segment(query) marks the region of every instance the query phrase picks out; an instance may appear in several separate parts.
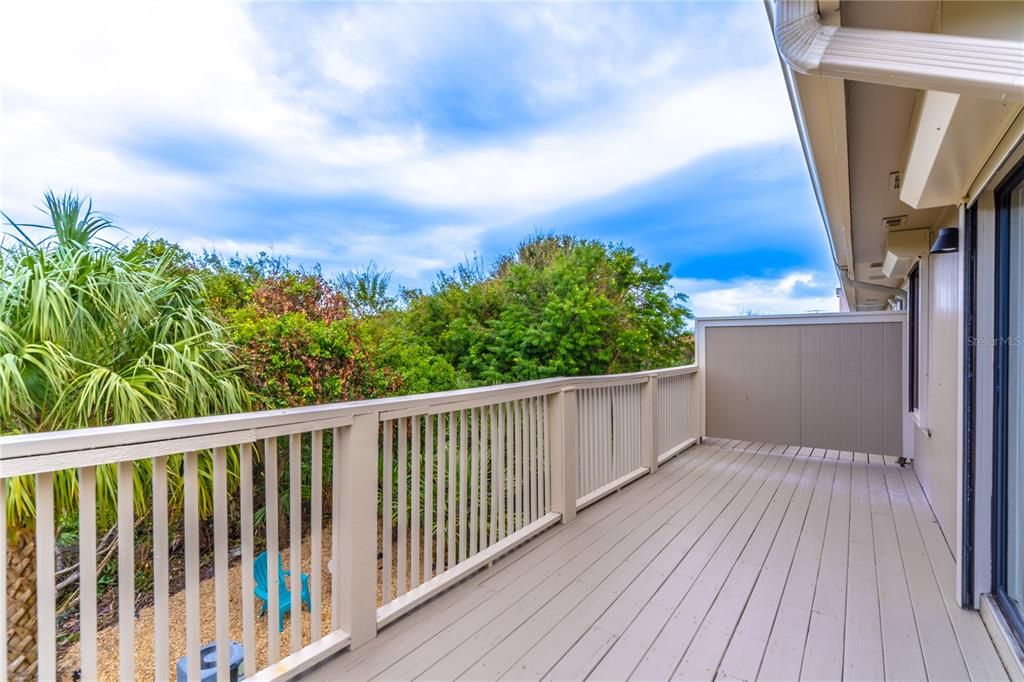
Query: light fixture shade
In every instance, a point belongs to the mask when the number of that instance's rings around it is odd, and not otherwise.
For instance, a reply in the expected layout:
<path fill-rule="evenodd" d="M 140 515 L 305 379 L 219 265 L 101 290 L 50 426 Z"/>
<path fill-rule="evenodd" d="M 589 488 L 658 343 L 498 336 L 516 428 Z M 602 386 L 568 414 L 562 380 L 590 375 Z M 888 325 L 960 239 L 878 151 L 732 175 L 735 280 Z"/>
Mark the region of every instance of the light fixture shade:
<path fill-rule="evenodd" d="M 954 226 L 949 228 L 940 228 L 938 235 L 931 246 L 930 251 L 931 254 L 957 252 L 959 248 L 959 229 Z"/>

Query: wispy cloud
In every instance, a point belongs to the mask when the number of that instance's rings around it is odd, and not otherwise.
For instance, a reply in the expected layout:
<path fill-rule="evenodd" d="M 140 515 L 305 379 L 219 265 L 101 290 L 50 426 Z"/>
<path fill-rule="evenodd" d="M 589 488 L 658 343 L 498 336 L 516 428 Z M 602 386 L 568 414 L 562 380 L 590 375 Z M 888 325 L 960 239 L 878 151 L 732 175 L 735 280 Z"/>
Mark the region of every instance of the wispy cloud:
<path fill-rule="evenodd" d="M 703 317 L 821 312 L 838 312 L 838 304 L 832 275 L 811 272 L 792 272 L 776 278 L 741 278 L 725 280 L 676 278 L 672 283 L 675 289 L 689 294 L 691 307 L 697 317 Z"/>
<path fill-rule="evenodd" d="M 341 270 L 372 258 L 416 286 L 463 258 L 514 242 L 552 216 L 575 216 L 690 169 L 688 206 L 677 205 L 679 240 L 650 237 L 662 250 L 651 257 L 681 263 L 732 251 L 749 236 L 753 215 L 765 216 L 792 199 L 790 186 L 771 182 L 781 161 L 756 156 L 760 165 L 710 183 L 717 170 L 707 161 L 725 154 L 760 154 L 763 149 L 794 148 L 794 129 L 763 11 L 756 3 L 560 4 L 436 4 L 220 3 L 55 5 L 45 1 L 9 5 L 0 32 L 0 81 L 4 96 L 0 142 L 0 207 L 13 216 L 29 216 L 45 188 L 87 192 L 134 234 L 153 233 L 191 246 L 250 253 L 264 249 Z M 633 204 L 634 226 L 593 213 L 588 220 L 559 225 L 568 231 L 628 241 L 661 234 Z M 708 230 L 700 218 L 725 210 L 732 212 Z M 800 195 L 798 224 L 808 225 L 806 196 Z M 726 189 L 743 199 L 719 202 Z"/>

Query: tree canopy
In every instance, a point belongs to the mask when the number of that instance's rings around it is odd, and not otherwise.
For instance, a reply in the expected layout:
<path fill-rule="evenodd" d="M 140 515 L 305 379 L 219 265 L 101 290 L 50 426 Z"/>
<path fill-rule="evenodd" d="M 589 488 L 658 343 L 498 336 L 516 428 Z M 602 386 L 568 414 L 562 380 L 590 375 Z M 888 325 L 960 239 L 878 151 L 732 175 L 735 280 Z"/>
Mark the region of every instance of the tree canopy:
<path fill-rule="evenodd" d="M 493 383 L 550 377 L 623 372 L 689 362 L 692 358 L 692 343 L 685 331 L 690 315 L 685 295 L 671 291 L 669 265 L 650 265 L 629 247 L 564 236 L 539 236 L 526 241 L 487 272 L 479 262 L 469 263 L 439 277 L 429 294 L 411 293 L 403 322 L 406 334 L 445 359 L 474 382 Z"/>

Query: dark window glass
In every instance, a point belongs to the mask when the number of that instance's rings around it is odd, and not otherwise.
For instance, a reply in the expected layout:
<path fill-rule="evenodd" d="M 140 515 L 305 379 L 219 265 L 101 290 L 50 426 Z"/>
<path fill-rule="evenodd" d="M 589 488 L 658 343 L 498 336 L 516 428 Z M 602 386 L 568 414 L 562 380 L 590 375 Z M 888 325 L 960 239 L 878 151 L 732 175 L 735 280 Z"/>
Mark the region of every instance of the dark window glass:
<path fill-rule="evenodd" d="M 995 404 L 996 408 L 996 442 L 994 468 L 993 505 L 994 586 L 996 598 L 1018 638 L 1024 640 L 1024 359 L 1022 345 L 1024 341 L 1024 166 L 1020 166 L 996 192 L 997 213 L 996 348 Z"/>

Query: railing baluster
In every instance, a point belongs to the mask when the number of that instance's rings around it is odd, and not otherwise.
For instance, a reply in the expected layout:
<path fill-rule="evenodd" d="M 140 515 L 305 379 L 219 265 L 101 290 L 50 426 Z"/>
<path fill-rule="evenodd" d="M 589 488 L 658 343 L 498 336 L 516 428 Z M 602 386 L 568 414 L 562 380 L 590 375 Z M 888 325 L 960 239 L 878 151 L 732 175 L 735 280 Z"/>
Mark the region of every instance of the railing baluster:
<path fill-rule="evenodd" d="M 134 680 L 136 676 L 134 663 L 135 657 L 134 635 L 135 623 L 134 584 L 135 579 L 134 560 L 134 461 L 121 461 L 117 466 L 118 552 L 118 573 L 119 673 L 122 680 Z"/>
<path fill-rule="evenodd" d="M 480 443 L 479 439 L 480 427 L 479 409 L 469 409 L 470 421 L 471 442 L 470 469 L 469 534 L 468 541 L 469 545 L 468 552 L 469 556 L 475 555 L 478 548 L 479 516 L 478 506 L 479 502 L 480 456 Z"/>
<path fill-rule="evenodd" d="M 633 387 L 628 386 L 619 388 L 616 403 L 616 408 L 619 424 L 616 428 L 618 433 L 617 446 L 615 453 L 615 466 L 613 478 L 617 478 L 629 472 L 633 457 L 633 432 L 632 409 Z"/>
<path fill-rule="evenodd" d="M 342 459 L 343 455 L 342 434 L 342 428 L 333 428 L 332 437 L 332 485 L 331 506 L 332 516 L 331 545 L 331 630 L 335 631 L 341 628 L 342 572 L 342 559 L 341 555 L 342 545 L 342 516 L 343 512 L 342 499 L 343 492 L 342 481 Z M 376 527 L 373 534 L 376 538 Z"/>
<path fill-rule="evenodd" d="M 420 548 L 420 489 L 421 483 L 420 479 L 421 431 L 422 418 L 418 416 L 412 418 L 412 468 L 411 535 L 410 570 L 411 574 L 410 587 L 414 588 L 420 584 L 420 567 L 421 563 Z"/>
<path fill-rule="evenodd" d="M 526 491 L 525 495 L 526 515 L 526 524 L 532 523 L 535 517 L 534 504 L 536 489 L 535 482 L 536 478 L 533 433 L 534 420 L 533 415 L 533 399 L 529 398 L 524 401 L 524 456 L 526 464 Z"/>
<path fill-rule="evenodd" d="M 579 390 L 577 393 L 578 407 L 578 418 L 576 424 L 579 451 L 576 472 L 575 488 L 580 496 L 584 495 L 586 491 L 586 487 L 584 478 L 586 467 L 586 454 L 587 450 L 585 424 L 587 419 L 586 414 L 586 390 Z"/>
<path fill-rule="evenodd" d="M 37 656 L 39 680 L 56 679 L 56 617 L 55 578 L 55 538 L 53 472 L 36 474 L 36 568 L 37 590 Z"/>
<path fill-rule="evenodd" d="M 612 386 L 607 389 L 609 396 L 609 435 L 608 458 L 602 483 L 604 485 L 618 477 L 618 469 L 622 455 L 623 438 L 622 432 L 626 424 L 625 416 L 620 408 L 621 404 L 619 398 L 621 387 Z"/>
<path fill-rule="evenodd" d="M 595 429 L 598 457 L 595 473 L 594 490 L 602 487 L 606 480 L 605 470 L 607 466 L 608 456 L 611 440 L 611 413 L 606 388 L 597 388 L 597 401 L 598 417 L 595 423 Z"/>
<path fill-rule="evenodd" d="M 383 421 L 383 479 L 382 533 L 381 540 L 383 546 L 381 550 L 383 563 L 382 568 L 382 586 L 384 603 L 391 601 L 393 592 L 392 587 L 392 572 L 393 556 L 392 551 L 393 479 L 393 430 L 395 426 L 394 420 Z"/>
<path fill-rule="evenodd" d="M 187 674 L 189 680 L 198 680 L 200 672 L 199 650 L 201 646 L 200 621 L 199 568 L 199 503 L 198 462 L 199 452 L 185 452 L 183 456 L 185 559 L 186 644 Z"/>
<path fill-rule="evenodd" d="M 302 503 L 301 494 L 301 472 L 302 434 L 290 434 L 289 441 L 289 532 L 290 555 L 289 568 L 291 608 L 289 612 L 290 624 L 289 651 L 295 654 L 302 646 L 302 614 L 303 604 L 301 598 L 301 553 L 302 549 L 301 518 Z"/>
<path fill-rule="evenodd" d="M 458 560 L 463 562 L 467 557 L 467 504 L 468 482 L 468 422 L 466 410 L 459 410 L 459 488 L 458 495 L 459 515 L 458 538 Z"/>
<path fill-rule="evenodd" d="M 543 437 L 545 456 L 545 513 L 552 512 L 552 459 L 551 455 L 552 451 L 550 435 L 551 430 L 550 413 L 550 409 L 551 397 L 547 394 L 544 398 L 543 409 L 543 416 L 544 422 Z"/>
<path fill-rule="evenodd" d="M 598 461 L 597 474 L 595 489 L 601 487 L 610 480 L 608 472 L 612 458 L 613 432 L 613 416 L 611 396 L 612 388 L 608 387 L 599 388 L 599 398 L 600 412 L 598 438 L 600 457 Z"/>
<path fill-rule="evenodd" d="M 80 671 L 83 679 L 90 680 L 97 679 L 97 618 L 96 509 L 96 467 L 88 466 L 79 469 L 79 620 L 80 642 Z M 154 460 L 153 490 L 154 528 L 154 592 L 156 621 L 155 638 L 159 640 L 161 629 L 161 605 L 163 633 L 166 639 L 167 550 L 166 459 L 162 457 Z M 158 675 L 166 675 L 167 660 L 166 643 L 162 651 L 158 640 L 155 648 Z M 6 669 L 6 655 L 0 659 Z M 159 509 L 162 505 L 162 523 Z M 5 524 L 0 524 L 0 528 L 6 528 Z"/>
<path fill-rule="evenodd" d="M 497 541 L 498 527 L 498 512 L 500 496 L 500 478 L 497 467 L 498 458 L 495 443 L 495 435 L 497 427 L 497 405 L 491 404 L 489 408 L 489 424 L 484 442 L 484 446 L 489 454 L 489 495 L 485 496 L 489 504 L 489 529 L 488 544 L 492 545 Z"/>
<path fill-rule="evenodd" d="M 215 609 L 215 626 L 217 651 L 222 653 L 228 650 L 230 618 L 229 607 L 228 563 L 229 559 L 227 505 L 227 452 L 225 447 L 218 447 L 213 449 L 213 497 L 214 519 Z M 229 674 L 229 656 L 217 655 L 217 678 L 219 682 L 227 682 Z"/>
<path fill-rule="evenodd" d="M 585 442 L 583 456 L 584 462 L 584 466 L 582 474 L 583 478 L 583 487 L 581 491 L 581 495 L 591 492 L 593 482 L 592 478 L 594 455 L 593 441 L 594 403 L 592 390 L 584 390 L 583 395 L 585 403 L 585 417 L 581 422 L 581 427 Z"/>
<path fill-rule="evenodd" d="M 532 437 L 534 445 L 534 520 L 539 519 L 543 514 L 543 454 L 541 448 L 541 421 L 540 412 L 541 406 L 540 397 L 535 397 L 531 400 L 533 404 L 532 411 L 533 426 L 532 431 Z"/>
<path fill-rule="evenodd" d="M 504 405 L 503 430 L 504 429 L 503 451 L 506 491 L 504 497 L 505 502 L 506 530 L 506 536 L 512 534 L 515 528 L 514 479 L 515 473 L 513 436 L 514 432 L 513 419 L 513 409 L 514 403 L 507 401 Z"/>
<path fill-rule="evenodd" d="M 435 419 L 433 415 L 426 415 L 424 419 L 424 442 L 423 446 L 425 471 L 424 476 L 424 494 L 423 551 L 423 581 L 430 580 L 433 576 L 433 518 L 434 462 L 435 458 L 434 437 L 434 429 Z"/>
<path fill-rule="evenodd" d="M 608 435 L 611 429 L 611 412 L 608 408 L 607 390 L 599 387 L 595 392 L 597 396 L 597 417 L 594 421 L 594 436 L 596 440 L 597 465 L 594 469 L 594 489 L 601 487 L 608 478 L 606 471 L 608 467 L 608 445 L 611 440 Z"/>
<path fill-rule="evenodd" d="M 586 390 L 587 410 L 587 420 L 584 427 L 587 440 L 586 463 L 585 476 L 586 478 L 585 489 L 587 493 L 591 492 L 594 488 L 597 457 L 596 439 L 597 411 L 597 405 L 596 394 L 594 390 Z"/>
<path fill-rule="evenodd" d="M 153 473 L 152 477 L 153 540 L 154 627 L 154 669 L 155 679 L 160 680 L 169 675 L 170 669 L 169 638 L 169 562 L 167 456 L 152 459 Z M 90 562 L 93 568 L 92 577 L 95 581 L 95 525 L 92 530 L 92 543 L 93 551 Z M 95 618 L 95 582 L 91 587 L 93 597 L 91 607 Z M 85 671 L 83 666 L 82 675 L 84 679 L 93 679 Z M 92 482 L 94 495 L 95 478 Z M 83 642 L 86 635 L 83 629 Z M 86 565 L 83 559 L 82 566 Z"/>
<path fill-rule="evenodd" d="M 601 451 L 600 434 L 601 414 L 600 389 L 593 389 L 588 396 L 590 404 L 590 421 L 587 429 L 590 439 L 590 462 L 588 468 L 589 481 L 588 486 L 588 492 L 592 491 L 599 486 L 598 470 L 600 465 Z"/>
<path fill-rule="evenodd" d="M 628 399 L 629 423 L 628 457 L 627 464 L 624 469 L 624 474 L 641 466 L 638 454 L 642 439 L 642 435 L 639 429 L 639 418 L 638 399 L 643 388 L 642 384 L 637 387 L 632 387 L 627 395 Z"/>
<path fill-rule="evenodd" d="M 252 444 L 247 442 L 241 445 L 239 455 L 241 556 L 241 594 L 243 637 L 243 672 L 247 677 L 252 675 L 257 671 L 255 655 L 256 649 L 255 630 L 254 579 L 253 565 L 254 561 L 253 478 L 253 467 Z"/>
<path fill-rule="evenodd" d="M 407 418 L 398 419 L 398 522 L 397 555 L 398 559 L 397 568 L 397 595 L 400 596 L 406 593 L 407 589 L 408 559 L 408 516 L 409 512 L 408 503 L 408 473 Z"/>
<path fill-rule="evenodd" d="M 615 391 L 615 399 L 613 409 L 615 413 L 615 438 L 612 442 L 615 478 L 622 476 L 633 470 L 629 467 L 633 462 L 633 386 L 620 386 Z"/>
<path fill-rule="evenodd" d="M 480 544 L 486 547 L 495 544 L 495 519 L 494 488 L 495 462 L 494 451 L 490 445 L 490 432 L 494 427 L 495 409 L 493 405 L 480 410 L 481 419 L 480 432 L 480 440 L 482 468 L 483 474 L 480 480 Z"/>
<path fill-rule="evenodd" d="M 616 463 L 614 479 L 633 471 L 634 445 L 633 401 L 635 385 L 620 387 L 617 403 L 617 410 L 620 426 L 616 454 Z"/>
<path fill-rule="evenodd" d="M 446 494 L 447 490 L 446 465 L 447 456 L 446 451 L 447 438 L 446 433 L 446 419 L 444 414 L 438 414 L 436 418 L 436 430 L 437 476 L 436 514 L 436 548 L 435 569 L 438 574 L 444 572 L 446 563 L 446 550 L 445 541 L 447 529 L 446 512 Z"/>
<path fill-rule="evenodd" d="M 523 526 L 534 522 L 534 410 L 532 410 L 532 399 L 526 398 L 522 403 L 522 452 L 524 467 L 523 475 L 526 480 L 526 488 L 523 494 L 523 503 L 525 507 L 523 515 Z"/>
<path fill-rule="evenodd" d="M 597 407 L 598 415 L 595 421 L 595 431 L 598 456 L 595 469 L 594 489 L 602 487 L 606 479 L 605 470 L 608 457 L 607 451 L 610 445 L 611 425 L 611 416 L 607 398 L 607 392 L 605 388 L 597 388 Z"/>
<path fill-rule="evenodd" d="M 278 575 L 279 532 L 278 517 L 279 510 L 278 493 L 279 482 L 277 446 L 277 438 L 266 438 L 264 441 L 265 463 L 266 554 L 267 558 L 268 596 L 266 612 L 268 639 L 268 666 L 280 661 L 279 604 L 279 581 L 282 577 Z"/>
<path fill-rule="evenodd" d="M 456 561 L 456 536 L 457 516 L 456 497 L 458 486 L 458 474 L 456 462 L 457 438 L 457 431 L 456 414 L 453 410 L 449 415 L 448 438 L 448 521 L 446 525 L 447 533 L 447 568 L 454 566 Z"/>
<path fill-rule="evenodd" d="M 323 508 L 323 430 L 314 430 L 311 435 L 311 460 L 310 547 L 310 582 L 311 612 L 310 642 L 315 642 L 322 638 L 322 532 Z"/>
<path fill-rule="evenodd" d="M 515 408 L 513 415 L 515 422 L 515 478 L 516 482 L 515 491 L 515 529 L 517 530 L 526 524 L 522 521 L 526 516 L 526 508 L 524 495 L 526 487 L 525 474 L 522 447 L 522 400 L 513 401 Z"/>
<path fill-rule="evenodd" d="M 494 406 L 494 435 L 492 444 L 495 467 L 493 486 L 495 497 L 494 503 L 496 510 L 496 539 L 500 540 L 505 537 L 505 503 L 507 498 L 506 494 L 505 477 L 504 403 L 499 403 Z"/>

